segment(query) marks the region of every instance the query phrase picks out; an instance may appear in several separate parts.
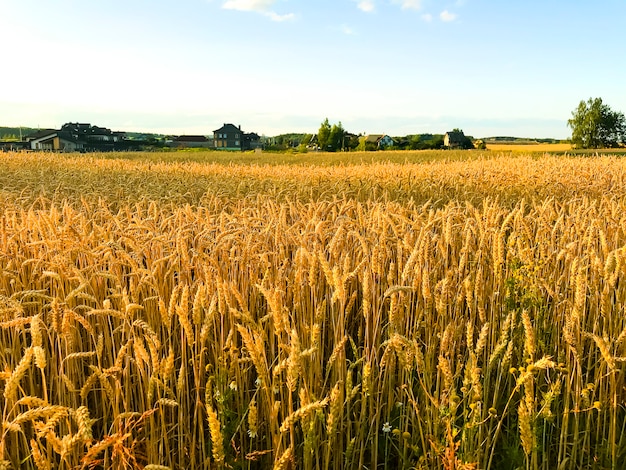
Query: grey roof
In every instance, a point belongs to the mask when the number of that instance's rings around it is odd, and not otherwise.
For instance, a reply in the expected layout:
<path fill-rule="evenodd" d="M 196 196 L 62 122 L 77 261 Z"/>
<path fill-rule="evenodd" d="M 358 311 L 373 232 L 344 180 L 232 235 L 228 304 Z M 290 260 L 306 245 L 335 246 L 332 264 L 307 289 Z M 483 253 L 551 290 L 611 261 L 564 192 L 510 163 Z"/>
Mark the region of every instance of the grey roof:
<path fill-rule="evenodd" d="M 222 127 L 214 131 L 214 133 L 227 133 L 235 131 L 236 132 L 241 132 L 241 128 L 232 124 L 227 124 L 225 123 Z"/>

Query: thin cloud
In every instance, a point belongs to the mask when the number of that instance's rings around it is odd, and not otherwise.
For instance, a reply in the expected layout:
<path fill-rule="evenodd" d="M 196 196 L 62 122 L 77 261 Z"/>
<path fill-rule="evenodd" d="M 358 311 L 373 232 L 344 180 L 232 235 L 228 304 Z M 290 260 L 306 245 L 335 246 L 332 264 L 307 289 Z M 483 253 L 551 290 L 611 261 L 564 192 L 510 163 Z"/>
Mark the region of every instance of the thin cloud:
<path fill-rule="evenodd" d="M 295 19 L 295 14 L 291 13 L 282 15 L 276 13 L 272 11 L 263 13 L 264 14 L 274 21 L 280 22 L 285 21 L 289 21 Z"/>
<path fill-rule="evenodd" d="M 422 0 L 394 0 L 394 3 L 399 4 L 400 4 L 402 9 L 420 10 L 422 7 Z"/>
<path fill-rule="evenodd" d="M 242 11 L 246 11 L 267 12 L 271 6 L 275 3 L 275 0 L 227 0 L 223 5 L 223 9 L 229 9 Z"/>
<path fill-rule="evenodd" d="M 376 6 L 373 0 L 360 0 L 362 1 L 358 1 L 358 3 L 357 8 L 364 12 L 368 12 L 367 13 L 375 11 Z"/>
<path fill-rule="evenodd" d="M 228 0 L 222 4 L 222 8 L 225 9 L 250 12 L 257 12 L 269 18 L 273 21 L 279 22 L 291 20 L 295 18 L 294 13 L 284 14 L 279 14 L 270 9 L 276 0 Z"/>
<path fill-rule="evenodd" d="M 422 20 L 426 22 L 432 22 L 433 18 L 432 14 L 428 13 L 421 15 Z"/>
<path fill-rule="evenodd" d="M 354 29 L 347 25 L 342 25 L 341 28 L 341 30 L 344 34 L 349 35 L 356 35 L 356 31 Z"/>
<path fill-rule="evenodd" d="M 446 10 L 445 10 L 440 13 L 440 19 L 444 22 L 451 22 L 457 19 L 457 15 Z"/>

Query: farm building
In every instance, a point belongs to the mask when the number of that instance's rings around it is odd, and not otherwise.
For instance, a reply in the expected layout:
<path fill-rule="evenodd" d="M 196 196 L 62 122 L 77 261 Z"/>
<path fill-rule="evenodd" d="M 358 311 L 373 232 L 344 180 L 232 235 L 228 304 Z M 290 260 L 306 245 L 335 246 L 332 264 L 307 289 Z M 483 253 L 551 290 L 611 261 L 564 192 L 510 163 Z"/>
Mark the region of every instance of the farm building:
<path fill-rule="evenodd" d="M 227 150 L 250 150 L 262 147 L 260 136 L 255 133 L 246 133 L 242 132 L 241 127 L 225 123 L 222 127 L 214 131 L 214 145 L 216 149 Z"/>
<path fill-rule="evenodd" d="M 30 149 L 35 150 L 66 151 L 100 151 L 117 150 L 124 137 L 124 133 L 114 132 L 108 129 L 81 123 L 67 123 L 62 126 L 60 130 L 49 129 L 40 131 L 26 137 L 26 141 L 29 142 Z"/>
<path fill-rule="evenodd" d="M 464 135 L 463 131 L 459 129 L 455 129 L 452 131 L 447 132 L 444 136 L 444 147 L 452 149 L 464 149 L 473 148 L 473 145 L 471 141 L 468 137 Z"/>
<path fill-rule="evenodd" d="M 382 150 L 386 148 L 392 147 L 395 145 L 395 141 L 389 136 L 385 134 L 370 134 L 363 137 L 365 145 L 365 150 Z"/>

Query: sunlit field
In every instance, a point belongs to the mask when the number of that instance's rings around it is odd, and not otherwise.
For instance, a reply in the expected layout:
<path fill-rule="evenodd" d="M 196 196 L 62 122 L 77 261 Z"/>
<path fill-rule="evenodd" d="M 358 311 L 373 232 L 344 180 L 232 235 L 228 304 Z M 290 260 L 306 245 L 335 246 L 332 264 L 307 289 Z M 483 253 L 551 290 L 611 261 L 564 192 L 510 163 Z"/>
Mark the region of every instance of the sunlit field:
<path fill-rule="evenodd" d="M 535 144 L 496 144 L 488 143 L 486 149 L 499 152 L 527 152 L 525 153 L 534 152 L 564 152 L 572 149 L 572 145 L 567 143 L 551 144 L 550 143 L 546 144 L 539 143 Z"/>
<path fill-rule="evenodd" d="M 0 405 L 2 413 L 0 468 L 29 469 L 370 469 L 619 469 L 626 458 L 624 362 L 626 351 L 626 161 L 616 156 L 584 157 L 445 151 L 306 155 L 226 154 L 214 152 L 107 154 L 0 153 Z"/>

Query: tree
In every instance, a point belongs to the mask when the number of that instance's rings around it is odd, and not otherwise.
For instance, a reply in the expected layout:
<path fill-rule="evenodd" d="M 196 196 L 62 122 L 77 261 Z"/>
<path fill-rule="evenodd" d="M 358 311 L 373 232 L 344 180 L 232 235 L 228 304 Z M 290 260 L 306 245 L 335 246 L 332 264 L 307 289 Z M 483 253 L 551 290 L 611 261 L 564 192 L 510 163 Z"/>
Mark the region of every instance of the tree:
<path fill-rule="evenodd" d="M 487 146 L 484 140 L 480 139 L 478 139 L 473 143 L 475 148 L 481 150 L 486 150 L 487 148 Z"/>
<path fill-rule="evenodd" d="M 318 144 L 321 150 L 328 150 L 328 144 L 330 143 L 331 127 L 329 123 L 328 118 L 326 118 L 321 125 L 320 129 L 318 131 Z"/>
<path fill-rule="evenodd" d="M 332 151 L 336 151 L 343 148 L 345 131 L 342 126 L 341 121 L 337 124 L 333 124 L 330 134 L 328 146 L 328 150 Z"/>
<path fill-rule="evenodd" d="M 313 138 L 313 134 L 304 134 L 300 142 L 299 149 L 302 152 L 306 152 Z"/>
<path fill-rule="evenodd" d="M 322 123 L 318 133 L 318 144 L 321 150 L 326 151 L 336 151 L 343 148 L 345 144 L 344 138 L 346 133 L 340 122 L 331 126 L 327 117 Z"/>
<path fill-rule="evenodd" d="M 586 103 L 583 99 L 579 104 L 577 109 L 572 112 L 572 119 L 568 119 L 568 125 L 572 130 L 572 142 L 576 147 L 585 148 L 615 147 L 626 139 L 626 121 L 624 115 L 620 112 L 612 111 L 610 107 L 602 102 L 601 98 L 589 99 Z"/>
<path fill-rule="evenodd" d="M 367 135 L 364 135 L 359 137 L 359 143 L 357 147 L 356 148 L 357 151 L 374 151 L 378 150 L 377 144 L 376 143 L 369 140 Z"/>
<path fill-rule="evenodd" d="M 346 132 L 344 132 L 344 139 L 343 144 L 344 150 L 349 151 L 355 150 L 359 144 L 359 136 L 357 135 Z"/>
<path fill-rule="evenodd" d="M 452 131 L 455 132 L 459 132 L 461 135 L 460 148 L 465 149 L 473 149 L 475 148 L 471 138 L 465 135 L 463 131 L 464 130 L 458 129 L 460 128 L 456 128 Z"/>

